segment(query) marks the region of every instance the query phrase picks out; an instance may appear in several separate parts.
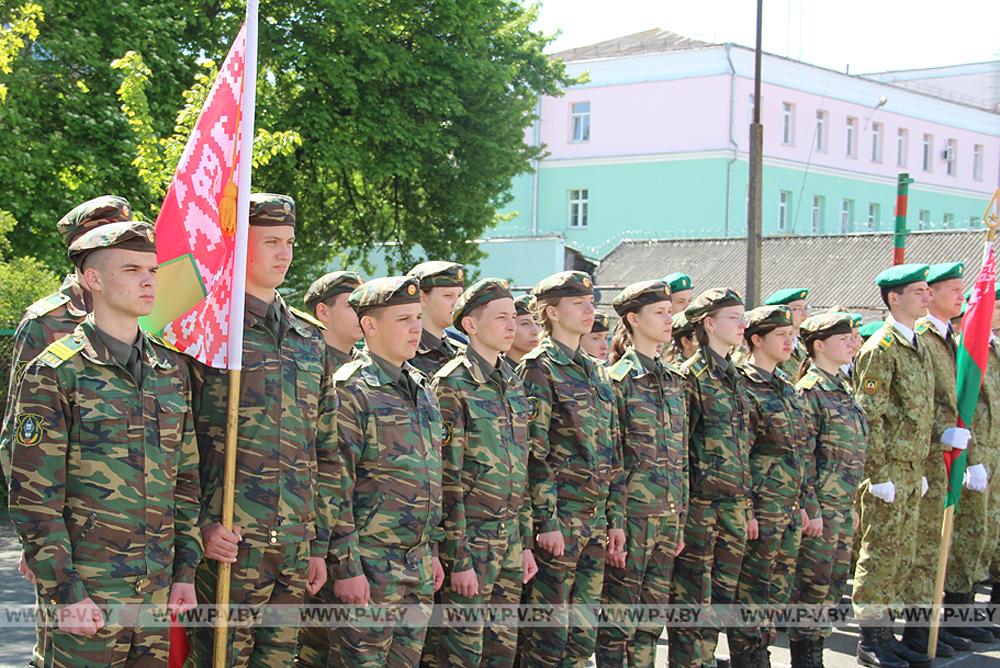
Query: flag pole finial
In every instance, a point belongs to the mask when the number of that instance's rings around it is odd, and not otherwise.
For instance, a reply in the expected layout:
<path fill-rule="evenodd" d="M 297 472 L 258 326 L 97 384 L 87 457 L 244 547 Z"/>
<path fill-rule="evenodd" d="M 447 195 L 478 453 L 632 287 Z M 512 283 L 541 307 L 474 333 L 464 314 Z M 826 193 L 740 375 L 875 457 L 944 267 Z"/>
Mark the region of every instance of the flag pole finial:
<path fill-rule="evenodd" d="M 992 243 L 996 238 L 997 233 L 1000 228 L 1000 187 L 994 193 L 982 217 L 982 222 L 987 228 L 987 238 Z"/>

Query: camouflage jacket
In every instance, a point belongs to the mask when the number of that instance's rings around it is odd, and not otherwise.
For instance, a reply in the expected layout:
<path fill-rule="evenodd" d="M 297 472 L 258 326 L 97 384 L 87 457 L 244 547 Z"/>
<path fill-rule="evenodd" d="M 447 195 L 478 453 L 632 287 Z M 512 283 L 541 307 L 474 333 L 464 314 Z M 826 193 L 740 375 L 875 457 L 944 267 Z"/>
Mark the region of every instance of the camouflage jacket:
<path fill-rule="evenodd" d="M 991 337 L 987 369 L 979 394 L 972 427 L 972 440 L 967 451 L 967 465 L 984 464 L 991 480 L 994 475 L 1000 474 L 1000 341 Z"/>
<path fill-rule="evenodd" d="M 68 274 L 58 291 L 39 300 L 27 308 L 14 334 L 10 374 L 4 419 L 0 426 L 0 462 L 5 478 L 9 477 L 10 463 L 10 447 L 12 442 L 14 425 L 13 420 L 14 403 L 20 378 L 28 364 L 55 340 L 72 333 L 84 319 L 90 310 L 89 298 L 74 274 Z"/>
<path fill-rule="evenodd" d="M 724 365 L 719 363 L 720 357 L 707 348 L 703 347 L 682 365 L 689 415 L 690 492 L 692 499 L 745 501 L 751 496 L 749 455 L 751 442 L 750 401 L 746 388 L 732 362 L 727 360 Z"/>
<path fill-rule="evenodd" d="M 920 318 L 916 323 L 915 333 L 929 353 L 934 377 L 933 391 L 934 413 L 927 453 L 930 466 L 941 467 L 941 454 L 946 448 L 940 444 L 940 439 L 945 429 L 956 426 L 958 411 L 957 405 L 956 368 L 957 341 L 950 331 L 947 337 L 943 337 L 930 318 Z"/>
<path fill-rule="evenodd" d="M 240 527 L 244 540 L 254 547 L 311 541 L 311 556 L 327 556 L 330 527 L 338 504 L 342 467 L 337 450 L 335 417 L 336 401 L 331 378 L 325 371 L 326 346 L 315 326 L 289 309 L 279 295 L 278 304 L 283 335 L 279 343 L 258 316 L 246 310 L 240 392 L 235 489 L 234 523 Z M 202 524 L 221 521 L 227 404 L 229 372 L 195 363 L 193 404 L 202 463 Z"/>
<path fill-rule="evenodd" d="M 202 552 L 197 524 L 199 487 L 197 446 L 189 403 L 190 387 L 187 367 L 177 355 L 142 336 L 144 379 L 140 389 L 129 373 L 115 363 L 97 337 L 92 318 L 87 318 L 72 334 L 52 344 L 26 369 L 16 407 L 16 426 L 10 494 L 10 515 L 16 526 L 30 566 L 45 597 L 54 604 L 73 604 L 93 594 L 126 586 L 142 594 L 169 586 L 173 581 L 191 583 Z"/>
<path fill-rule="evenodd" d="M 804 407 L 793 387 L 779 368 L 770 374 L 748 362 L 737 367 L 748 390 L 752 441 L 750 452 L 751 493 L 755 508 L 764 501 L 792 506 L 800 501 L 811 517 L 817 516 L 819 509 L 806 484 L 805 451 L 807 446 Z"/>
<path fill-rule="evenodd" d="M 560 518 L 577 517 L 611 528 L 624 529 L 624 478 L 613 389 L 604 369 L 579 350 L 576 359 L 571 359 L 563 348 L 550 338 L 545 338 L 538 346 L 524 356 L 518 369 L 529 399 L 529 482 L 532 498 L 533 525 L 536 534 L 562 530 Z"/>
<path fill-rule="evenodd" d="M 635 349 L 630 347 L 618 361 L 609 368 L 609 375 L 614 385 L 627 494 L 627 516 L 659 516 L 677 513 L 682 517 L 678 525 L 683 526 L 687 507 L 689 479 L 687 442 L 688 438 L 687 411 L 682 377 L 676 369 L 655 359 L 656 372 L 648 371 Z"/>
<path fill-rule="evenodd" d="M 801 365 L 807 355 L 805 347 L 798 337 L 794 339 L 794 344 L 790 358 L 778 366 L 788 379 L 794 379 L 798 378 Z"/>
<path fill-rule="evenodd" d="M 439 340 L 427 331 L 423 330 L 419 346 L 415 357 L 410 361 L 411 365 L 421 372 L 428 378 L 432 378 L 443 366 L 465 350 L 465 346 L 443 333 Z"/>
<path fill-rule="evenodd" d="M 918 342 L 915 348 L 893 324 L 890 316 L 882 328 L 866 341 L 858 355 L 856 365 L 856 395 L 869 420 L 869 439 L 864 473 L 874 484 L 892 480 L 893 462 L 922 463 L 926 457 L 934 418 L 934 402 L 933 398 L 934 376 L 928 345 Z"/>
<path fill-rule="evenodd" d="M 795 386 L 805 406 L 807 426 L 807 442 L 805 454 L 808 487 L 821 508 L 828 510 L 847 510 L 852 506 L 863 475 L 868 433 L 867 419 L 864 412 L 854 398 L 850 384 L 842 375 L 833 376 L 812 364 L 808 371 Z M 812 510 L 807 508 L 810 518 L 818 517 Z"/>
<path fill-rule="evenodd" d="M 470 537 L 498 537 L 517 531 L 525 548 L 532 548 L 531 504 L 527 498 L 528 405 L 521 380 L 504 359 L 492 376 L 486 378 L 479 364 L 462 353 L 438 372 L 432 385 L 440 407 L 444 426 L 444 438 L 442 446 L 443 542 L 440 556 L 453 572 L 468 570 L 473 564 L 465 546 Z"/>
<path fill-rule="evenodd" d="M 442 537 L 440 529 L 442 496 L 441 449 L 443 430 L 440 410 L 425 377 L 407 363 L 401 372 L 408 377 L 395 382 L 371 356 L 363 354 L 352 362 L 341 367 L 334 376 L 338 399 L 337 425 L 339 446 L 345 466 L 339 519 L 332 532 L 330 571 L 335 579 L 343 579 L 363 574 L 357 546 L 411 549 L 429 544 L 436 548 Z M 416 389 L 413 396 L 403 385 L 411 385 Z"/>

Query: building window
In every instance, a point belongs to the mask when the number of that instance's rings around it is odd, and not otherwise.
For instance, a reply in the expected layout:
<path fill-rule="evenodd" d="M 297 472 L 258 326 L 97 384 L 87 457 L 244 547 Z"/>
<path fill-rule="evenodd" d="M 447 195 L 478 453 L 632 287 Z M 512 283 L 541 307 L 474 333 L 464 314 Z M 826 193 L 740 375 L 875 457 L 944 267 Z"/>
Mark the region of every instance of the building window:
<path fill-rule="evenodd" d="M 590 102 L 578 102 L 572 104 L 571 118 L 572 130 L 572 141 L 577 142 L 585 142 L 590 140 Z"/>
<path fill-rule="evenodd" d="M 954 222 L 954 218 L 953 214 L 949 213 L 944 213 L 942 221 L 944 229 L 952 229 Z"/>
<path fill-rule="evenodd" d="M 876 123 L 872 123 L 871 148 L 871 161 L 877 163 L 882 163 L 882 147 L 883 127 L 881 123 L 874 122 Z"/>
<path fill-rule="evenodd" d="M 930 221 L 930 211 L 925 209 L 920 209 L 918 216 L 918 229 L 923 230 L 929 229 L 931 224 Z"/>
<path fill-rule="evenodd" d="M 827 111 L 818 110 L 816 113 L 816 131 L 815 150 L 818 152 L 827 152 L 827 139 L 826 135 L 827 119 Z"/>
<path fill-rule="evenodd" d="M 877 203 L 870 203 L 868 209 L 868 216 L 867 225 L 869 230 L 875 230 L 879 227 L 880 221 L 880 205 Z"/>
<path fill-rule="evenodd" d="M 857 139 L 856 135 L 857 125 L 857 117 L 847 117 L 846 130 L 846 146 L 845 153 L 848 158 L 857 158 Z"/>
<path fill-rule="evenodd" d="M 933 145 L 933 135 L 929 134 L 923 134 L 922 151 L 922 167 L 923 171 L 930 172 L 932 171 Z"/>
<path fill-rule="evenodd" d="M 840 221 L 841 233 L 845 234 L 852 230 L 854 215 L 854 201 L 849 199 L 844 199 L 841 204 L 840 217 Z"/>
<path fill-rule="evenodd" d="M 587 189 L 575 189 L 569 191 L 569 228 L 586 228 L 588 220 L 589 193 Z"/>
<path fill-rule="evenodd" d="M 791 206 L 791 201 L 792 193 L 788 191 L 779 191 L 778 224 L 778 231 L 786 231 L 788 228 L 790 220 Z"/>
<path fill-rule="evenodd" d="M 982 180 L 983 149 L 983 145 L 974 145 L 973 154 L 973 159 L 972 172 L 974 180 Z"/>
<path fill-rule="evenodd" d="M 818 195 L 814 195 L 812 202 L 812 217 L 811 221 L 812 225 L 812 231 L 814 234 L 818 234 L 822 233 L 824 227 L 823 222 L 825 206 L 825 197 Z"/>
<path fill-rule="evenodd" d="M 974 216 L 970 216 L 968 220 L 969 226 L 971 228 L 973 228 L 978 227 L 977 226 L 980 221 L 980 219 Z"/>
<path fill-rule="evenodd" d="M 908 159 L 908 130 L 900 127 L 897 131 L 897 161 L 896 165 L 899 167 L 906 167 Z"/>
<path fill-rule="evenodd" d="M 957 140 L 953 139 L 947 139 L 946 146 L 944 153 L 944 158 L 946 162 L 946 174 L 950 176 L 956 176 L 956 170 L 957 146 Z"/>
<path fill-rule="evenodd" d="M 782 104 L 782 116 L 783 120 L 782 133 L 782 143 L 786 145 L 794 145 L 794 117 L 795 105 L 787 102 Z"/>

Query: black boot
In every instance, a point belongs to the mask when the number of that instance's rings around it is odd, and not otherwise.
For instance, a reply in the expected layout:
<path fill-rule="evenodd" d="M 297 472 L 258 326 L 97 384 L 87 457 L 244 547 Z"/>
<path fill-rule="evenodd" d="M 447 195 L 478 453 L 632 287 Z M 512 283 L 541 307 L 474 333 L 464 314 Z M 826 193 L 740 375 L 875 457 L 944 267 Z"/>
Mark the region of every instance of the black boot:
<path fill-rule="evenodd" d="M 813 668 L 809 656 L 809 650 L 810 640 L 795 640 L 789 639 L 789 648 L 792 668 Z"/>
<path fill-rule="evenodd" d="M 950 627 L 950 632 L 954 635 L 968 640 L 975 643 L 991 644 L 994 640 L 993 634 L 984 628 L 975 626 L 970 623 L 969 625 L 954 627 Z M 974 594 L 971 592 L 967 593 L 945 592 L 944 597 L 944 603 L 953 605 L 970 606 L 974 603 Z"/>
<path fill-rule="evenodd" d="M 761 647 L 754 650 L 755 668 L 771 668 L 770 657 L 769 651 L 766 646 L 765 647 Z"/>
<path fill-rule="evenodd" d="M 825 640 L 823 637 L 809 639 L 809 646 L 808 653 L 810 665 L 811 668 L 824 668 L 823 661 L 823 652 Z"/>
<path fill-rule="evenodd" d="M 929 668 L 932 662 L 931 657 L 923 651 L 914 651 L 897 639 L 890 627 L 884 627 L 882 631 L 883 637 L 891 650 L 901 659 L 909 664 L 913 668 Z"/>
<path fill-rule="evenodd" d="M 927 653 L 929 638 L 929 628 L 917 627 L 908 624 L 905 628 L 903 634 L 903 642 L 909 649 L 923 653 Z M 936 658 L 952 657 L 955 652 L 951 646 L 943 641 L 940 632 L 944 630 L 939 628 L 939 636 L 936 645 Z"/>
<path fill-rule="evenodd" d="M 939 641 L 948 645 L 956 651 L 970 651 L 972 648 L 972 642 L 965 638 L 960 637 L 954 634 L 950 628 L 941 627 L 939 630 Z"/>
<path fill-rule="evenodd" d="M 990 603 L 994 605 L 1000 604 L 1000 581 L 992 583 L 990 598 Z"/>
<path fill-rule="evenodd" d="M 857 648 L 857 663 L 861 665 L 876 668 L 909 668 L 909 664 L 897 656 L 890 648 L 882 636 L 882 627 L 861 626 L 861 632 Z"/>

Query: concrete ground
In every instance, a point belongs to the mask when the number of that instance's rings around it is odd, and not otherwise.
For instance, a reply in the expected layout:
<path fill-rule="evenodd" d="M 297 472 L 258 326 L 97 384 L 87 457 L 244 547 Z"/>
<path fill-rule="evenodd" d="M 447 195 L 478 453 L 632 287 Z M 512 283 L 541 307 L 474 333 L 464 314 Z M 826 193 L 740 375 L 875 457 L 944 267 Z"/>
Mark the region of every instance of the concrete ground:
<path fill-rule="evenodd" d="M 33 588 L 21 578 L 17 571 L 19 548 L 15 532 L 5 513 L 0 513 L 0 606 L 11 603 L 32 603 L 34 599 Z M 6 628 L 1 630 L 0 668 L 23 668 L 30 659 L 34 636 L 32 629 Z M 975 653 L 962 653 L 948 659 L 935 660 L 934 668 L 1000 668 L 1000 641 L 990 645 L 978 645 Z M 851 630 L 835 633 L 828 643 L 825 655 L 825 665 L 829 668 L 846 668 L 856 666 L 854 655 L 857 638 L 856 630 Z M 774 668 L 784 668 L 791 665 L 787 645 L 787 638 L 781 634 L 777 646 L 771 648 L 771 661 Z M 667 664 L 667 648 L 665 638 L 661 643 L 657 656 L 656 668 L 665 668 Z M 724 636 L 721 640 L 718 655 L 729 655 Z M 979 599 L 986 600 L 985 592 L 980 592 Z"/>

